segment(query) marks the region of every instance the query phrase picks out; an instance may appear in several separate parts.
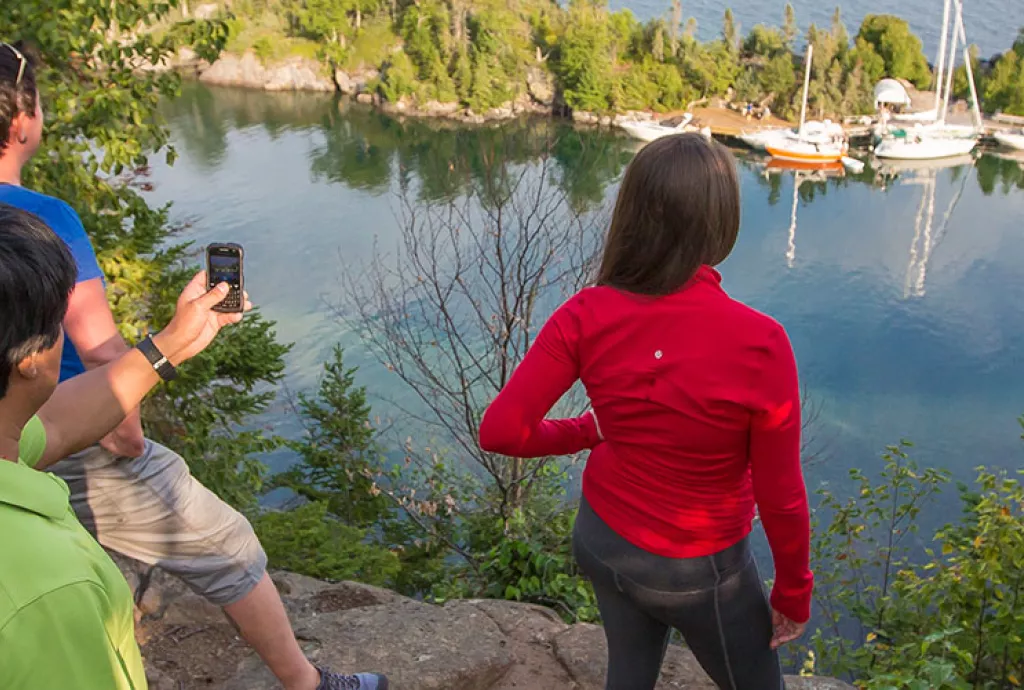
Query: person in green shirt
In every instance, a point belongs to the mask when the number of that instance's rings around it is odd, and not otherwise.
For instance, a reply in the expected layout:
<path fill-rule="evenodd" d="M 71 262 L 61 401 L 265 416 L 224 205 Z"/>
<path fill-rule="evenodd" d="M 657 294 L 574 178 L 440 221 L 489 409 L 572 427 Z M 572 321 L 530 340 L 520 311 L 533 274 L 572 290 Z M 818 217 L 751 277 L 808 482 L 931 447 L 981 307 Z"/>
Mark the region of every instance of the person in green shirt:
<path fill-rule="evenodd" d="M 98 441 L 118 424 L 162 378 L 172 378 L 175 366 L 202 351 L 224 326 L 239 321 L 243 315 L 211 311 L 227 294 L 226 284 L 207 291 L 205 273 L 198 274 L 180 295 L 174 317 L 166 328 L 110 363 L 58 385 L 63 339 L 62 323 L 76 276 L 75 264 L 65 244 L 37 217 L 0 203 L 0 686 L 5 690 L 146 690 L 146 678 L 135 637 L 131 590 L 115 564 L 79 522 L 71 508 L 66 484 L 54 475 L 34 470 Z"/>

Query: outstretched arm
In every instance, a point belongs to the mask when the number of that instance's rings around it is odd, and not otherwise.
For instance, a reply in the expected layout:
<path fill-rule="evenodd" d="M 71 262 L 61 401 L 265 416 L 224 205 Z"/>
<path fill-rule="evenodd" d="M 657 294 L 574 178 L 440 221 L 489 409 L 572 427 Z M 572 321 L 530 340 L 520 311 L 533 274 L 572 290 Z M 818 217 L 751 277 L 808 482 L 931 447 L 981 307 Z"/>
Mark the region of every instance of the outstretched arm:
<path fill-rule="evenodd" d="M 127 412 L 136 408 L 160 378 L 144 355 L 134 348 L 112 362 L 60 384 L 38 414 L 46 430 L 47 448 L 36 468 L 41 469 L 96 442 L 120 423 Z M 210 310 L 227 295 L 227 285 L 223 284 L 209 292 L 205 291 L 206 272 L 201 272 L 192 281 L 179 298 L 175 316 L 165 329 L 153 337 L 154 344 L 175 366 L 204 350 L 223 326 L 241 320 L 241 314 L 225 314 Z"/>
<path fill-rule="evenodd" d="M 159 381 L 159 377 L 143 353 L 133 349 L 106 365 L 89 371 L 59 385 L 51 398 L 37 413 L 46 428 L 47 447 L 36 468 L 41 469 L 95 443 L 123 421 L 127 412 L 137 407 L 144 397 Z M 154 343 L 175 366 L 180 362 L 176 355 L 176 346 L 169 341 L 163 332 L 154 336 Z"/>
<path fill-rule="evenodd" d="M 480 426 L 480 446 L 486 451 L 514 457 L 538 457 L 570 454 L 594 447 L 600 440 L 595 418 L 590 413 L 571 419 L 544 419 L 546 415 L 579 377 L 576 342 L 579 330 L 569 302 L 555 313 L 544 327 L 509 381 L 487 410 Z"/>

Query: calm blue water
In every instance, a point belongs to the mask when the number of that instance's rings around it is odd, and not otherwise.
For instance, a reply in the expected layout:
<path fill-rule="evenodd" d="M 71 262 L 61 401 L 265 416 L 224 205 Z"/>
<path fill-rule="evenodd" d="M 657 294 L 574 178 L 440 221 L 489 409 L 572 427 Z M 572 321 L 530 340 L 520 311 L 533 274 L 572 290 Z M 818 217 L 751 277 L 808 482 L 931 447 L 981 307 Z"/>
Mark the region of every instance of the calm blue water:
<path fill-rule="evenodd" d="M 786 326 L 794 343 L 804 384 L 821 414 L 812 431 L 824 460 L 809 471 L 812 484 L 840 479 L 849 467 L 877 468 L 880 449 L 903 438 L 914 440 L 920 462 L 949 468 L 965 479 L 979 463 L 1019 468 L 1022 448 L 1017 420 L 1024 407 L 1024 161 L 985 156 L 976 165 L 903 173 L 883 185 L 870 171 L 861 178 L 802 183 L 793 226 L 794 173 L 766 178 L 759 162 L 742 159 L 743 223 L 738 247 L 722 269 L 726 288 L 735 296 L 776 317 Z M 217 240 L 243 242 L 247 253 L 247 287 L 267 316 L 278 321 L 281 338 L 297 343 L 288 360 L 288 385 L 293 392 L 313 385 L 327 350 L 340 340 L 384 415 L 391 409 L 383 398 L 411 399 L 393 375 L 381 367 L 329 311 L 341 293 L 339 277 L 346 264 L 369 257 L 375 239 L 389 247 L 396 237 L 395 194 L 399 184 L 422 184 L 427 193 L 443 197 L 448 172 L 474 160 L 474 152 L 502 142 L 509 154 L 528 164 L 546 136 L 561 136 L 555 157 L 578 203 L 598 204 L 615 196 L 617 176 L 633 154 L 632 143 L 608 133 L 580 132 L 549 123 L 478 130 L 437 130 L 421 123 L 401 123 L 363 110 L 340 113 L 331 97 L 271 94 L 192 87 L 167 110 L 180 159 L 174 167 L 154 166 L 154 201 L 173 201 L 175 217 L 195 221 L 186 236 L 201 243 Z M 279 433 L 298 429 L 282 402 L 270 417 Z"/>
<path fill-rule="evenodd" d="M 895 14 L 908 20 L 913 31 L 922 38 L 929 58 L 933 60 L 938 48 L 942 24 L 943 0 L 792 0 L 799 26 L 805 31 L 812 22 L 821 27 L 829 27 L 836 5 L 841 8 L 843 20 L 851 34 L 855 34 L 865 14 Z M 964 22 L 969 41 L 979 46 L 984 57 L 1003 52 L 1011 47 L 1019 28 L 1024 27 L 1024 3 L 1019 0 L 963 0 Z M 728 3 L 711 0 L 683 0 L 683 16 L 697 19 L 699 37 L 703 40 L 713 38 L 721 32 L 723 15 L 726 7 L 731 8 L 744 33 L 757 24 L 782 26 L 786 0 L 734 0 Z M 660 0 L 609 0 L 613 9 L 628 8 L 641 19 L 670 15 L 671 2 Z"/>

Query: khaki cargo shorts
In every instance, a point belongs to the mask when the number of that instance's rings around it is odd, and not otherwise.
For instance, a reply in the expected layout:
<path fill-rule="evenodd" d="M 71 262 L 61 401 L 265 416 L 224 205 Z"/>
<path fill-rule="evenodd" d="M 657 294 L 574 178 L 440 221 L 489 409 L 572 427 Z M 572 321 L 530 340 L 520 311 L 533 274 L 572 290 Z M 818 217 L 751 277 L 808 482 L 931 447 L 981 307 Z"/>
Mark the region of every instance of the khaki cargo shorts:
<path fill-rule="evenodd" d="M 219 607 L 235 603 L 250 593 L 266 572 L 267 558 L 249 522 L 241 515 L 196 480 L 181 457 L 165 447 L 147 440 L 144 454 L 136 459 L 117 457 L 97 445 L 52 465 L 50 471 L 67 481 L 71 494 L 71 505 L 82 523 L 104 547 L 147 564 L 157 566 L 180 578 L 194 591 Z"/>

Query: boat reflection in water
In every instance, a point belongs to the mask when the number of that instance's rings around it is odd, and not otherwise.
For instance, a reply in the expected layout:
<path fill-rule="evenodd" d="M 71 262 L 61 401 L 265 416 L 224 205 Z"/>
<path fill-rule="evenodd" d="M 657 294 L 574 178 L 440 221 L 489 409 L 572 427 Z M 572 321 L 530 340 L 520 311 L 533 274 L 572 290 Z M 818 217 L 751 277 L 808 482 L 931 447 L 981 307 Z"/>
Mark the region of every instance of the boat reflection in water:
<path fill-rule="evenodd" d="M 941 160 L 896 161 L 890 160 L 879 163 L 876 168 L 876 180 L 880 180 L 883 188 L 895 178 L 905 185 L 920 185 L 922 189 L 921 197 L 916 215 L 903 294 L 905 299 L 925 297 L 926 292 L 926 281 L 929 262 L 934 252 L 946 235 L 953 215 L 971 176 L 966 174 L 961 175 L 961 184 L 949 200 L 940 218 L 936 213 L 938 179 L 940 171 L 965 166 L 974 167 L 975 159 L 970 154 Z"/>
<path fill-rule="evenodd" d="M 830 178 L 846 176 L 846 168 L 843 163 L 836 161 L 829 163 L 814 163 L 772 158 L 765 163 L 764 170 L 765 177 L 784 174 L 792 171 L 794 179 L 792 207 L 788 235 L 787 250 L 785 255 L 787 267 L 791 269 L 795 266 L 796 254 L 796 241 L 797 218 L 800 187 L 806 182 L 820 183 Z"/>
<path fill-rule="evenodd" d="M 800 162 L 776 158 L 771 158 L 765 164 L 766 171 L 770 172 L 787 172 L 785 171 L 808 173 L 819 173 L 818 177 L 822 179 L 830 177 L 841 177 L 845 175 L 845 167 L 841 162 L 837 161 L 826 163 L 822 163 Z"/>

